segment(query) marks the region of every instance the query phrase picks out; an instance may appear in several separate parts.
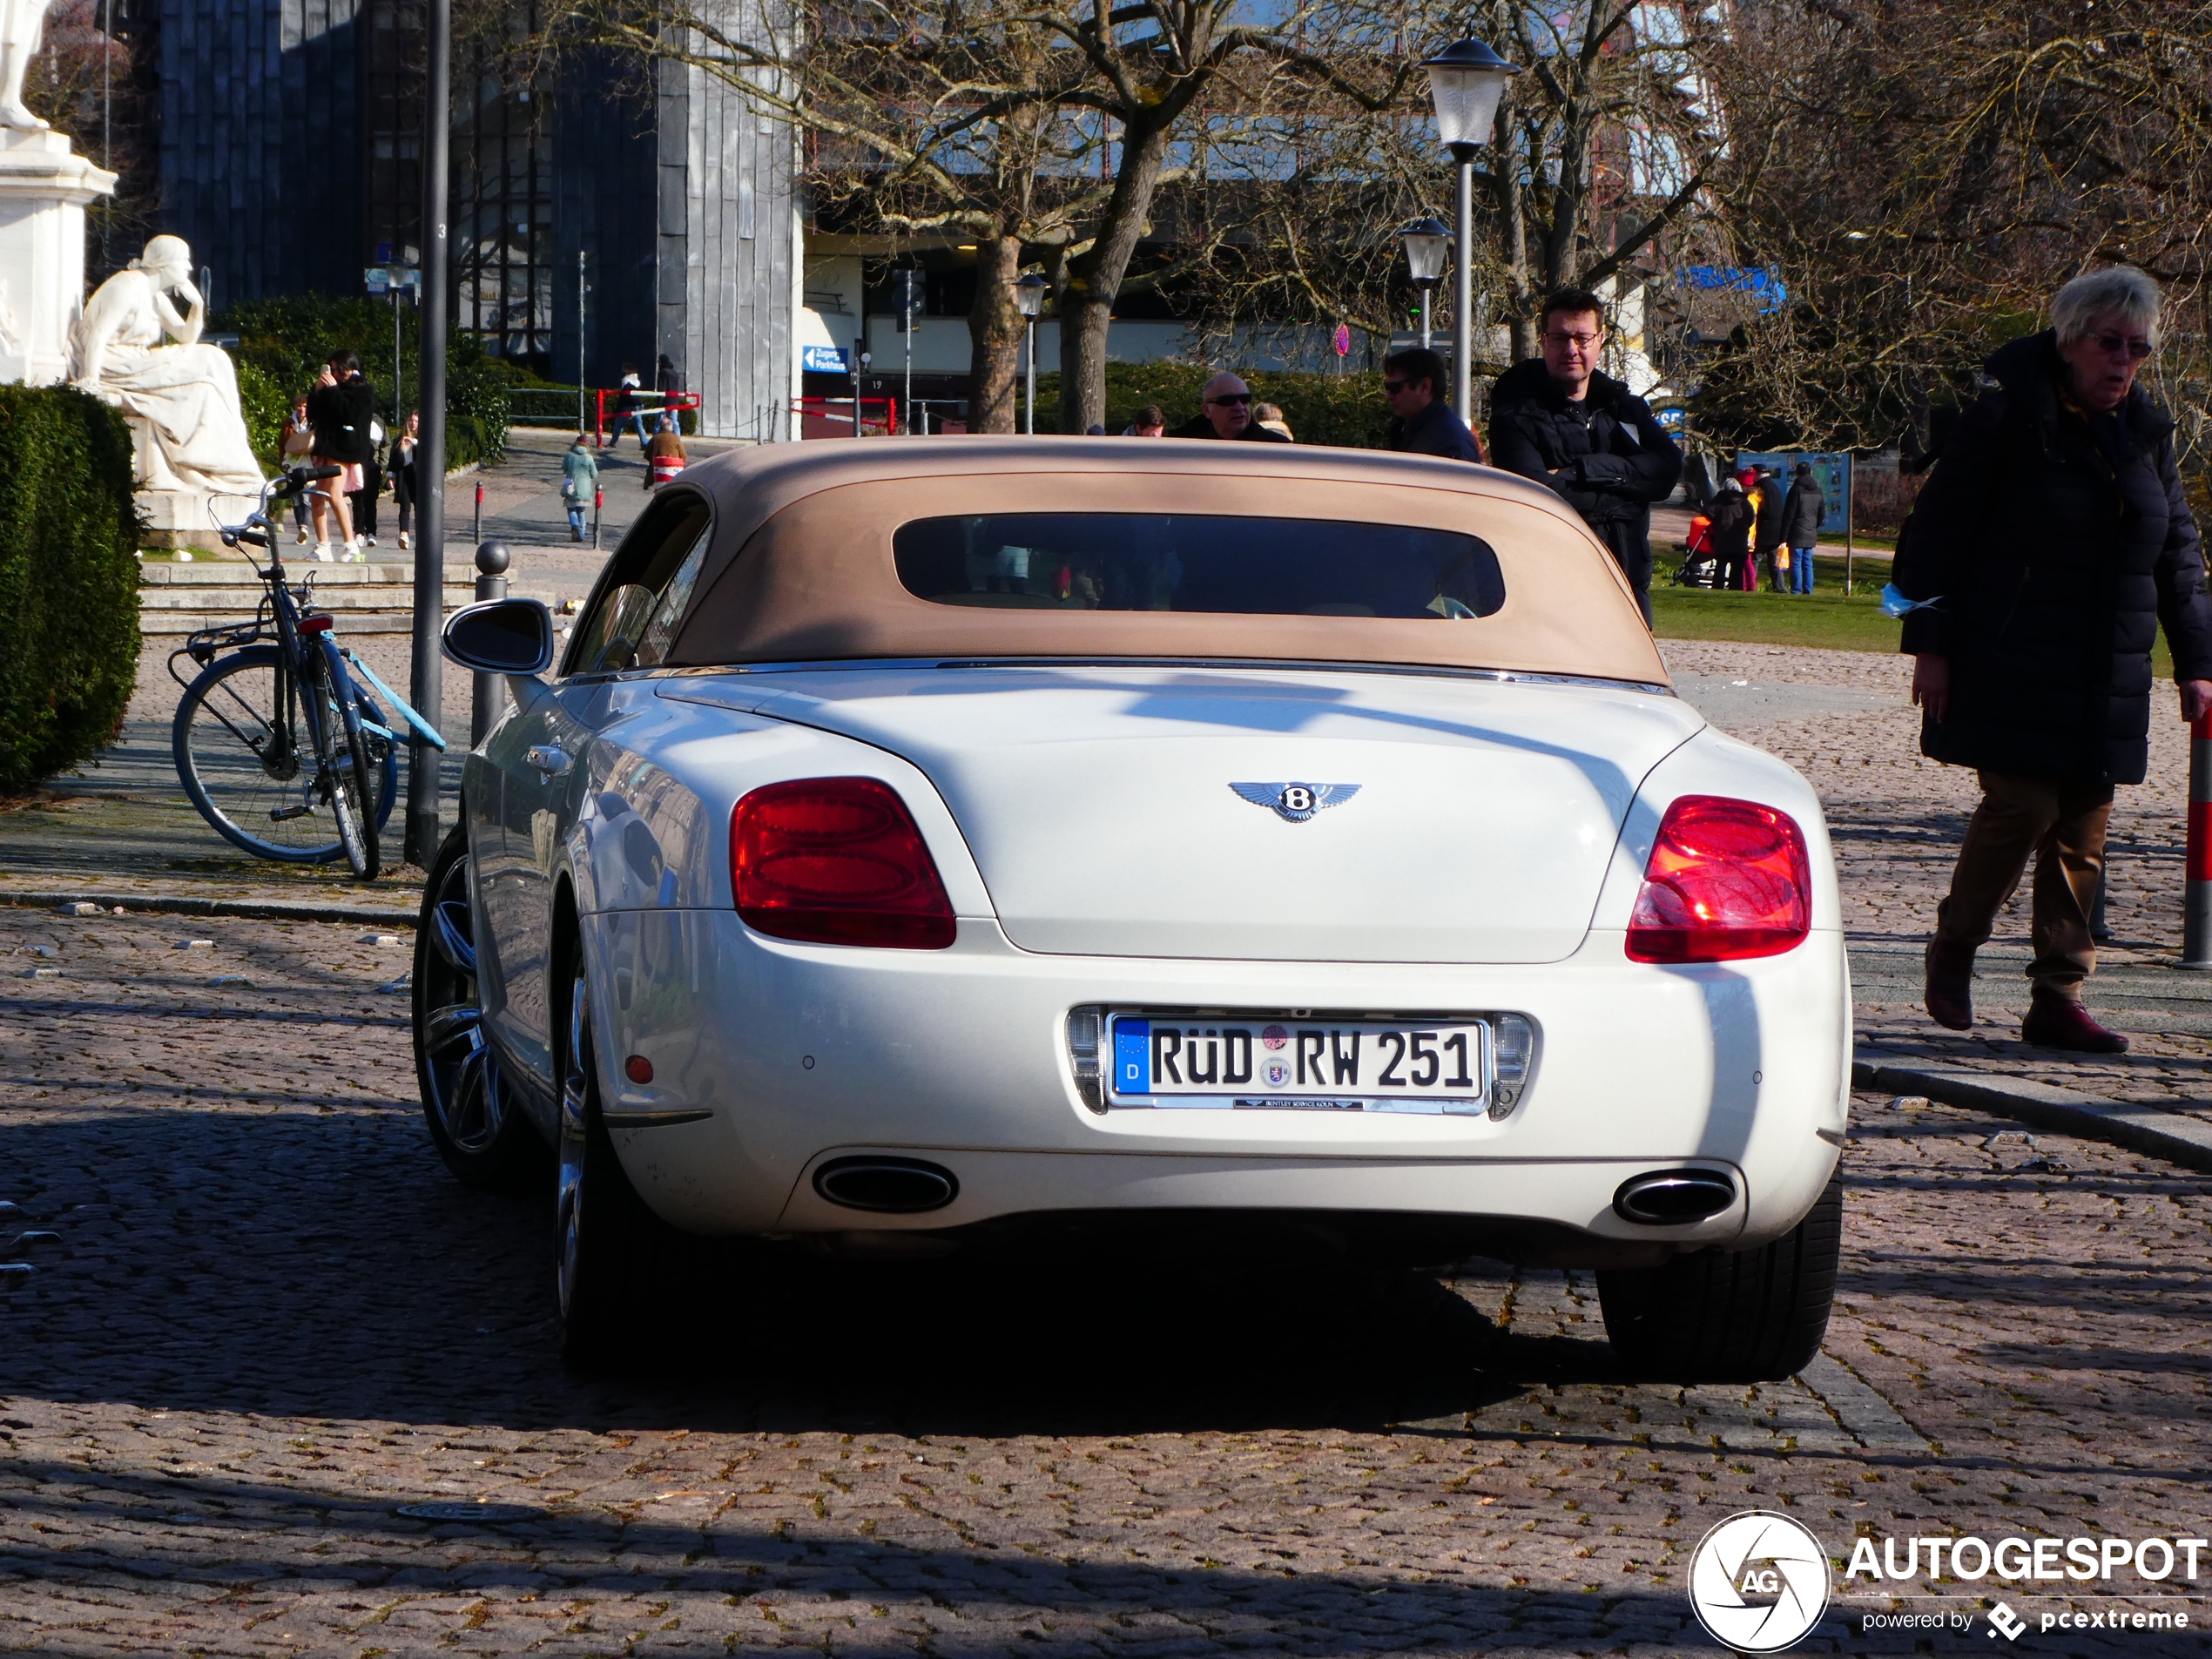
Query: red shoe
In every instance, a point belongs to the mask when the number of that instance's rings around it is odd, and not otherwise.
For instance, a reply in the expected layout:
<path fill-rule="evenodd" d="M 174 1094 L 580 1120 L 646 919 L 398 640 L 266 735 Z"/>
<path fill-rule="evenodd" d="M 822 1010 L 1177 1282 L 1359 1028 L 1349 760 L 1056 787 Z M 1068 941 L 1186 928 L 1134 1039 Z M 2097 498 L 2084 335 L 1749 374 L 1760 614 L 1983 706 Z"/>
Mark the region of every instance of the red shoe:
<path fill-rule="evenodd" d="M 1959 958 L 1932 937 L 1926 948 L 1925 1004 L 1929 1014 L 1939 1024 L 1953 1030 L 1970 1029 L 1974 1022 L 1971 992 L 1973 957 L 1970 951 Z"/>
<path fill-rule="evenodd" d="M 2072 1052 L 2094 1054 L 2118 1054 L 2127 1052 L 2130 1042 L 2126 1036 L 2105 1028 L 2090 1015 L 2082 1003 L 2060 993 L 2038 990 L 2033 993 L 2030 1009 L 2022 1021 L 2021 1039 L 2026 1043 Z"/>

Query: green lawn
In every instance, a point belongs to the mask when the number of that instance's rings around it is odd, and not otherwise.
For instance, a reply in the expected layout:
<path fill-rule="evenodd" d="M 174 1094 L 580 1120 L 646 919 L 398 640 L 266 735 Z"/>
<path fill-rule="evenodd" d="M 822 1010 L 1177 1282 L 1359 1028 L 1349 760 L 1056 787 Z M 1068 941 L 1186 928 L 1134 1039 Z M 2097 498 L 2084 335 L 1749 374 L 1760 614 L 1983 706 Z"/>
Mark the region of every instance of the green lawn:
<path fill-rule="evenodd" d="M 1726 641 L 1892 653 L 1898 649 L 1901 624 L 1882 614 L 1878 604 L 1879 590 L 1890 576 L 1886 561 L 1858 565 L 1856 590 L 1848 600 L 1842 594 L 1843 559 L 1823 556 L 1815 561 L 1816 589 L 1811 596 L 1797 597 L 1769 592 L 1737 593 L 1676 587 L 1666 582 L 1676 560 L 1663 556 L 1651 590 L 1655 634 L 1661 638 Z M 2161 678 L 2172 678 L 2171 654 L 2161 632 L 2153 653 L 2154 672 Z"/>
<path fill-rule="evenodd" d="M 1816 561 L 1816 590 L 1811 596 L 1798 597 L 1766 592 L 1740 593 L 1676 587 L 1664 582 L 1672 560 L 1663 560 L 1651 591 L 1655 632 L 1662 638 L 1737 641 L 1842 650 L 1892 652 L 1898 649 L 1900 624 L 1883 615 L 1878 604 L 1880 587 L 1888 578 L 1887 562 L 1859 566 L 1855 590 L 1848 600 L 1842 593 L 1843 560 L 1823 557 Z"/>

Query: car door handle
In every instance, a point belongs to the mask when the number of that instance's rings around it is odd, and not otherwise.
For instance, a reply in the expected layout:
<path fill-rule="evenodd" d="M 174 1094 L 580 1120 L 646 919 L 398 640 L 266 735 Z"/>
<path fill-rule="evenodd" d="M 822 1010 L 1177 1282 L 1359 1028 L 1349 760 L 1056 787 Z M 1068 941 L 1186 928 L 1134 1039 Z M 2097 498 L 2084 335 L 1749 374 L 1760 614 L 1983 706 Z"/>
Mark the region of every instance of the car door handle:
<path fill-rule="evenodd" d="M 547 777 L 557 776 L 566 772 L 572 765 L 570 758 L 561 749 L 548 745 L 533 745 L 525 750 L 524 758 L 528 765 Z"/>

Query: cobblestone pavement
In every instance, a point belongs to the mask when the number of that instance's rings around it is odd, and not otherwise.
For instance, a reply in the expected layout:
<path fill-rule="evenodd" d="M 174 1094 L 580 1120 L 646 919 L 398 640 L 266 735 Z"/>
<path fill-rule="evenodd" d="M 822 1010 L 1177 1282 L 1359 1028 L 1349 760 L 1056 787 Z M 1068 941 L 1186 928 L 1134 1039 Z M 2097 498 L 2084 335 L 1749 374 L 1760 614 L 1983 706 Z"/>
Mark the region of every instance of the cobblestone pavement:
<path fill-rule="evenodd" d="M 17 1206 L 0 1289 L 0 1650 L 50 1654 L 822 1653 L 1715 1652 L 1687 1616 L 1686 1555 L 1717 1519 L 1754 1504 L 1797 1515 L 1841 1558 L 1854 1536 L 2203 1534 L 2208 1182 L 2143 1157 L 1919 1103 L 1862 1099 L 1848 1176 L 1844 1278 L 1825 1354 L 1798 1380 L 1762 1388 L 1657 1387 L 1613 1369 L 1588 1276 L 1469 1266 L 1446 1277 L 1358 1267 L 1312 1244 L 1251 1238 L 862 1267 L 756 1249 L 704 1249 L 640 1316 L 635 1372 L 586 1382 L 561 1371 L 549 1316 L 551 1189 L 510 1199 L 467 1193 L 442 1172 L 416 1118 L 398 977 L 406 953 L 347 927 L 0 913 L 0 1198 Z M 1807 1649 L 1912 1652 L 1929 1638 L 1858 1633 L 1857 1615 L 1892 1606 L 1857 1581 Z M 2199 1640 L 2052 1634 L 2021 1641 L 2036 1654 L 2197 1652 Z M 2032 1626 L 2060 1602 L 2009 1597 Z M 1980 1629 L 1937 1649 L 1993 1651 Z"/>
<path fill-rule="evenodd" d="M 1837 851 L 1852 964 L 1861 1054 L 1894 1064 L 1964 1066 L 2212 1119 L 2212 976 L 2179 972 L 2188 772 L 2188 738 L 2169 684 L 2155 693 L 2148 781 L 2119 792 L 2112 823 L 2107 913 L 2118 943 L 2103 949 L 2086 996 L 2101 1018 L 2131 1038 L 2133 1051 L 2118 1058 L 2076 1058 L 2020 1044 L 2017 1032 L 2028 1002 L 2027 884 L 2000 919 L 1995 938 L 1979 956 L 1975 1029 L 1954 1034 L 1935 1026 L 1921 1008 L 1921 954 L 1979 791 L 1972 773 L 1926 761 L 1918 754 L 1918 713 L 1908 706 L 1910 658 L 1888 655 L 1666 641 L 1662 646 L 1681 691 L 1716 724 L 1797 765 L 1821 794 Z"/>

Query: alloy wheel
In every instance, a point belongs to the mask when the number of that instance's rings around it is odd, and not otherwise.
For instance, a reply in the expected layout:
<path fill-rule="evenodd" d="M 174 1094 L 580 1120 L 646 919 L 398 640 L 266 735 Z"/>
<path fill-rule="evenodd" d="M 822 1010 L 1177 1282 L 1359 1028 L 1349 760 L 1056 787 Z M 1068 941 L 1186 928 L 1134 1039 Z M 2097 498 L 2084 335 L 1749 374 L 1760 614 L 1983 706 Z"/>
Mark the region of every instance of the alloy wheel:
<path fill-rule="evenodd" d="M 448 862 L 429 913 L 428 951 L 425 954 L 421 1032 L 428 1107 L 454 1147 L 465 1155 L 486 1153 L 498 1142 L 507 1125 L 508 1103 L 496 1055 L 484 1034 L 469 900 L 469 860 L 465 856 Z"/>

